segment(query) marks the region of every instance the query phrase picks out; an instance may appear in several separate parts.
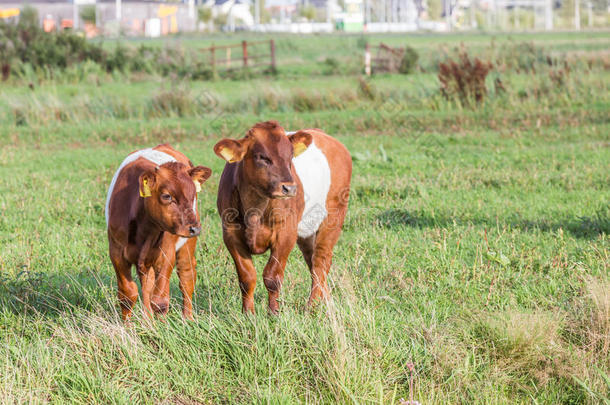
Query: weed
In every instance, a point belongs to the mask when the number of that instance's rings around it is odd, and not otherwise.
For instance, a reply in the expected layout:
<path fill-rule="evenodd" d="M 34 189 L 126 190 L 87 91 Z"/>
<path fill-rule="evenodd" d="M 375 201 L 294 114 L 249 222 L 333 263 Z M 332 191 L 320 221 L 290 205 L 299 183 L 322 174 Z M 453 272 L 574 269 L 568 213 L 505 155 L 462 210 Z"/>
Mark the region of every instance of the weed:
<path fill-rule="evenodd" d="M 417 66 L 417 62 L 419 58 L 419 55 L 415 49 L 407 45 L 404 52 L 399 69 L 399 73 L 404 74 L 409 74 L 413 72 Z"/>
<path fill-rule="evenodd" d="M 491 62 L 484 62 L 477 58 L 471 59 L 464 49 L 459 56 L 459 61 L 450 60 L 439 64 L 439 69 L 438 78 L 441 84 L 441 93 L 448 99 L 459 99 L 463 105 L 469 105 L 473 102 L 479 103 L 482 102 L 487 94 L 487 90 L 485 82 L 487 75 L 492 68 Z"/>
<path fill-rule="evenodd" d="M 358 80 L 359 86 L 358 88 L 361 95 L 365 98 L 370 100 L 374 100 L 376 99 L 378 94 L 377 90 L 373 84 L 369 81 L 366 79 L 362 77 L 361 76 Z"/>

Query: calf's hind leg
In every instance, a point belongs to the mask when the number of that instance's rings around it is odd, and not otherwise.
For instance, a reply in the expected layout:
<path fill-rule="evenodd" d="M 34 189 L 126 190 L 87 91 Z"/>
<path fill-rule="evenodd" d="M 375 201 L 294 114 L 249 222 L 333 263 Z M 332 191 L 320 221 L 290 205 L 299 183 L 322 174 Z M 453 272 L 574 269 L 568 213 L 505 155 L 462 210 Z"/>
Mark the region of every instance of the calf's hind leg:
<path fill-rule="evenodd" d="M 344 209 L 338 209 L 333 211 L 329 210 L 329 216 L 324 220 L 316 234 L 309 243 L 306 238 L 300 241 L 299 246 L 310 269 L 312 280 L 312 286 L 308 304 L 310 306 L 320 298 L 327 299 L 329 296 L 329 291 L 327 283 L 327 276 L 332 263 L 333 249 L 339 239 L 346 210 Z M 309 261 L 307 256 L 311 250 L 312 252 Z"/>
<path fill-rule="evenodd" d="M 299 238 L 297 242 L 298 246 L 302 253 L 305 261 L 311 272 L 313 263 L 312 264 L 313 252 L 314 252 L 315 234 L 305 238 Z"/>

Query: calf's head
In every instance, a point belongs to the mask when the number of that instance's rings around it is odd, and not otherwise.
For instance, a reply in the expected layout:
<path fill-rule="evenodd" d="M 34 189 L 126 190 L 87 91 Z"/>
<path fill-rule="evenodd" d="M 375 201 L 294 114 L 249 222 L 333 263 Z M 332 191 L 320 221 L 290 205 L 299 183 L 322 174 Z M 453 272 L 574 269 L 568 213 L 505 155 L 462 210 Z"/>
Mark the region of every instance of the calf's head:
<path fill-rule="evenodd" d="M 268 198 L 286 198 L 295 197 L 297 190 L 297 184 L 292 174 L 292 159 L 305 151 L 312 141 L 312 136 L 305 132 L 300 132 L 287 136 L 283 128 L 275 120 L 262 123 L 258 123 L 250 129 L 245 137 L 237 140 L 231 139 L 223 139 L 215 145 L 214 150 L 217 155 L 230 163 L 241 162 L 243 179 L 261 195 Z"/>
<path fill-rule="evenodd" d="M 170 162 L 159 166 L 154 169 L 141 174 L 139 179 L 140 195 L 144 200 L 144 206 L 148 217 L 163 230 L 184 237 L 191 237 L 198 236 L 201 230 L 201 226 L 196 214 L 196 194 L 201 188 L 201 184 L 211 176 L 211 171 L 208 167 L 199 166 L 192 168 L 177 162 Z"/>

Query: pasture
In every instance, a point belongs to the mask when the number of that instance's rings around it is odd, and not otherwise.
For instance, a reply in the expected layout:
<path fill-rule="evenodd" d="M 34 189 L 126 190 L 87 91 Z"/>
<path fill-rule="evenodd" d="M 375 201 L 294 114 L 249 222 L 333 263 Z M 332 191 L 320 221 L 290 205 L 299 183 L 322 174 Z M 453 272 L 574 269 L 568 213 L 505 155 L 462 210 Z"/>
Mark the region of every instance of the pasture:
<path fill-rule="evenodd" d="M 88 64 L 52 78 L 32 72 L 0 86 L 0 403 L 146 403 L 157 404 L 236 403 L 399 403 L 411 397 L 423 404 L 470 403 L 608 403 L 610 396 L 610 71 L 604 63 L 610 43 L 608 32 L 504 35 L 485 34 L 376 36 L 369 41 L 412 46 L 420 52 L 420 69 L 412 75 L 377 75 L 368 80 L 360 78 L 362 55 L 358 36 L 278 37 L 278 74 L 206 81 L 128 73 L 106 74 Z M 311 277 L 298 249 L 294 249 L 287 266 L 279 316 L 266 315 L 266 294 L 261 275 L 267 254 L 257 258 L 256 316 L 244 316 L 234 266 L 223 244 L 215 194 L 223 164 L 211 147 L 222 137 L 240 137 L 254 122 L 276 119 L 288 130 L 317 126 L 342 141 L 352 153 L 354 164 L 349 210 L 329 276 L 333 300 L 310 311 L 305 308 Z M 108 256 L 103 208 L 110 179 L 123 158 L 133 150 L 168 142 L 193 160 L 214 170 L 198 197 L 203 229 L 197 247 L 196 321 L 182 322 L 177 277 L 172 277 L 170 312 L 164 322 L 145 323 L 140 312 L 130 327 L 123 327 L 117 305 L 115 275 Z M 471 53 L 495 62 L 487 80 L 488 95 L 481 104 L 470 105 L 440 95 L 436 65 L 462 44 Z M 158 46 L 206 46 L 215 39 L 179 38 Z M 544 65 L 544 55 L 563 56 L 571 68 Z M 531 40 L 536 48 L 529 54 L 518 45 Z"/>

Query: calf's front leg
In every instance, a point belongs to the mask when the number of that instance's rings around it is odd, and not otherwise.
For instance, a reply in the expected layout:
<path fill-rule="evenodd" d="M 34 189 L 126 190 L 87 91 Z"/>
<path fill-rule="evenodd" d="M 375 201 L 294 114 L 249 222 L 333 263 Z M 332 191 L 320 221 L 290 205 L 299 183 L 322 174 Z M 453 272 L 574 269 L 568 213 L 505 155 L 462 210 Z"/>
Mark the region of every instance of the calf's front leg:
<path fill-rule="evenodd" d="M 160 247 L 160 253 L 154 265 L 155 273 L 155 278 L 154 287 L 151 298 L 151 307 L 155 313 L 162 316 L 168 313 L 170 301 L 169 297 L 170 287 L 170 279 L 173 269 L 175 261 L 175 255 L 174 246 L 169 245 Z"/>
<path fill-rule="evenodd" d="M 278 300 L 284 277 L 284 272 L 288 257 L 296 241 L 296 237 L 285 239 L 276 246 L 272 247 L 269 259 L 263 271 L 263 280 L 268 292 L 268 309 L 271 314 L 277 314 L 279 310 L 279 304 Z"/>
<path fill-rule="evenodd" d="M 196 237 L 188 240 L 182 248 L 176 253 L 176 263 L 179 280 L 179 284 L 183 299 L 182 308 L 183 318 L 189 320 L 193 320 L 192 303 L 197 275 L 195 254 L 196 242 Z"/>
<path fill-rule="evenodd" d="M 242 312 L 255 314 L 254 303 L 254 292 L 257 278 L 256 271 L 252 261 L 251 255 L 246 247 L 242 243 L 228 235 L 224 235 L 225 243 L 234 261 L 238 276 L 239 284 L 242 295 Z"/>
<path fill-rule="evenodd" d="M 110 255 L 112 263 L 116 273 L 118 290 L 118 298 L 120 305 L 122 314 L 121 315 L 124 322 L 128 321 L 132 314 L 132 310 L 138 298 L 138 289 L 137 285 L 132 278 L 131 264 L 123 257 L 121 249 L 115 246 L 111 241 L 110 248 Z"/>
<path fill-rule="evenodd" d="M 156 277 L 154 268 L 152 266 L 148 267 L 138 264 L 137 269 L 140 282 L 142 289 L 142 303 L 145 313 L 148 317 L 152 317 L 153 313 L 151 302 L 153 292 L 155 285 L 155 281 Z"/>

